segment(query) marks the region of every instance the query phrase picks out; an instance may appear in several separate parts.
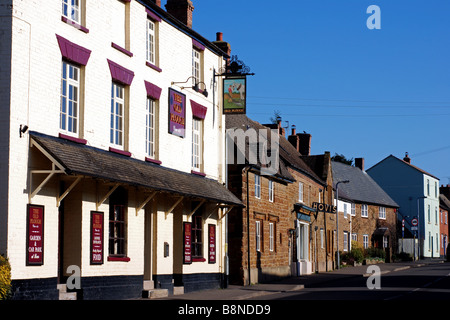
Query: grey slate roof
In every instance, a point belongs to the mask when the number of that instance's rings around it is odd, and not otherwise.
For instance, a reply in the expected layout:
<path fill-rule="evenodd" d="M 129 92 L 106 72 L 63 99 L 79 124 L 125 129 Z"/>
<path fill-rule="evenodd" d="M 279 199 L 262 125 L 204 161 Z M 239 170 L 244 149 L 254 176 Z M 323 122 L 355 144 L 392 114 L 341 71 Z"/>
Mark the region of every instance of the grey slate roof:
<path fill-rule="evenodd" d="M 30 137 L 55 159 L 58 163 L 64 167 L 67 174 L 80 175 L 92 177 L 125 184 L 147 188 L 157 191 L 167 192 L 188 197 L 205 199 L 231 205 L 242 205 L 242 202 L 220 183 L 211 179 L 167 168 L 103 150 L 35 132 L 30 132 Z"/>
<path fill-rule="evenodd" d="M 350 182 L 346 184 L 339 184 L 339 193 L 343 192 L 350 199 L 356 202 L 379 205 L 390 207 L 400 207 L 367 173 L 355 167 L 338 162 L 332 161 L 333 181 L 334 185 L 340 181 L 349 180 Z"/>

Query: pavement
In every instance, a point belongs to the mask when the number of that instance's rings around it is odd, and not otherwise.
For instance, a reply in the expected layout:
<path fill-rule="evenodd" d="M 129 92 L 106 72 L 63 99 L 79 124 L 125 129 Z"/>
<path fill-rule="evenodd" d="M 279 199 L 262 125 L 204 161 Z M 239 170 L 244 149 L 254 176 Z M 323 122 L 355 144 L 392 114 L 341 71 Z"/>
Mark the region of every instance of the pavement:
<path fill-rule="evenodd" d="M 361 265 L 363 266 L 347 267 L 326 272 L 318 273 L 296 277 L 285 278 L 279 281 L 268 283 L 264 283 L 247 286 L 230 285 L 224 289 L 217 289 L 203 290 L 157 299 L 158 300 L 244 300 L 256 298 L 275 293 L 290 292 L 300 291 L 306 287 L 310 287 L 338 279 L 349 277 L 368 277 L 373 273 L 368 273 L 368 265 Z M 443 260 L 423 260 L 407 262 L 384 263 L 376 264 L 381 269 L 381 275 L 388 273 L 414 268 L 421 267 L 431 263 L 443 263 Z"/>

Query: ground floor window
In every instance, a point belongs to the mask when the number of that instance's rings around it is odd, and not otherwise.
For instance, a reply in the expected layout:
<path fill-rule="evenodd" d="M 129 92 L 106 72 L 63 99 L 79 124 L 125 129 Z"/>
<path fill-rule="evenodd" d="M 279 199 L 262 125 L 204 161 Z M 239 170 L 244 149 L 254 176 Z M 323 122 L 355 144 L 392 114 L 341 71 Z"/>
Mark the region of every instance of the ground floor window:
<path fill-rule="evenodd" d="M 127 191 L 123 188 L 119 188 L 114 191 L 110 197 L 109 222 L 109 255 L 113 257 L 126 257 L 126 225 Z"/>
<path fill-rule="evenodd" d="M 192 253 L 193 259 L 199 259 L 203 258 L 203 223 L 202 212 L 203 211 L 199 210 L 192 216 Z"/>

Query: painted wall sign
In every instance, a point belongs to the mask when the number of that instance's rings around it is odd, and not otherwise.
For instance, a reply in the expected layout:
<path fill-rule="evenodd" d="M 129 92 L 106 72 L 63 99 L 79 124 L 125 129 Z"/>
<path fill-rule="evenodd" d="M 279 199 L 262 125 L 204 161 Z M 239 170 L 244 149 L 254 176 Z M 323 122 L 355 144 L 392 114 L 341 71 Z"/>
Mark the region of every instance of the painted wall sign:
<path fill-rule="evenodd" d="M 44 261 L 43 254 L 44 256 L 44 206 L 28 204 L 27 209 L 27 256 L 26 265 L 43 265 Z"/>
<path fill-rule="evenodd" d="M 317 209 L 318 212 L 322 212 L 335 213 L 337 212 L 337 210 L 336 206 L 322 203 L 313 202 L 312 207 L 312 208 Z"/>
<path fill-rule="evenodd" d="M 104 248 L 103 242 L 104 236 L 104 220 L 103 216 L 104 216 L 103 212 L 91 211 L 91 241 L 90 262 L 92 265 L 99 264 L 103 264 L 104 252 L 103 248 Z"/>
<path fill-rule="evenodd" d="M 209 242 L 208 249 L 209 247 L 208 254 L 208 260 L 210 264 L 212 264 L 216 263 L 216 226 L 212 224 L 209 224 L 208 227 L 208 236 Z"/>
<path fill-rule="evenodd" d="M 239 114 L 246 113 L 246 77 L 242 78 L 227 78 L 223 79 L 223 114 Z"/>
<path fill-rule="evenodd" d="M 183 94 L 169 87 L 169 133 L 176 135 L 180 137 L 185 137 L 185 128 L 186 106 L 186 96 Z"/>
<path fill-rule="evenodd" d="M 192 262 L 192 223 L 188 222 L 184 222 L 183 225 L 183 263 L 186 264 L 191 264 Z"/>

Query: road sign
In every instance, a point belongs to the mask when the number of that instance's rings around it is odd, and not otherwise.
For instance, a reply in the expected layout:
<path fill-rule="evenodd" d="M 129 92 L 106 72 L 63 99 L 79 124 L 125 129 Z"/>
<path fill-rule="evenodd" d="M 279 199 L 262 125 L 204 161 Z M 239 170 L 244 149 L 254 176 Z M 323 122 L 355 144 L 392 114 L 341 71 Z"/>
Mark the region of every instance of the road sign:
<path fill-rule="evenodd" d="M 412 226 L 418 226 L 418 219 L 417 218 L 413 218 L 411 221 Z"/>

